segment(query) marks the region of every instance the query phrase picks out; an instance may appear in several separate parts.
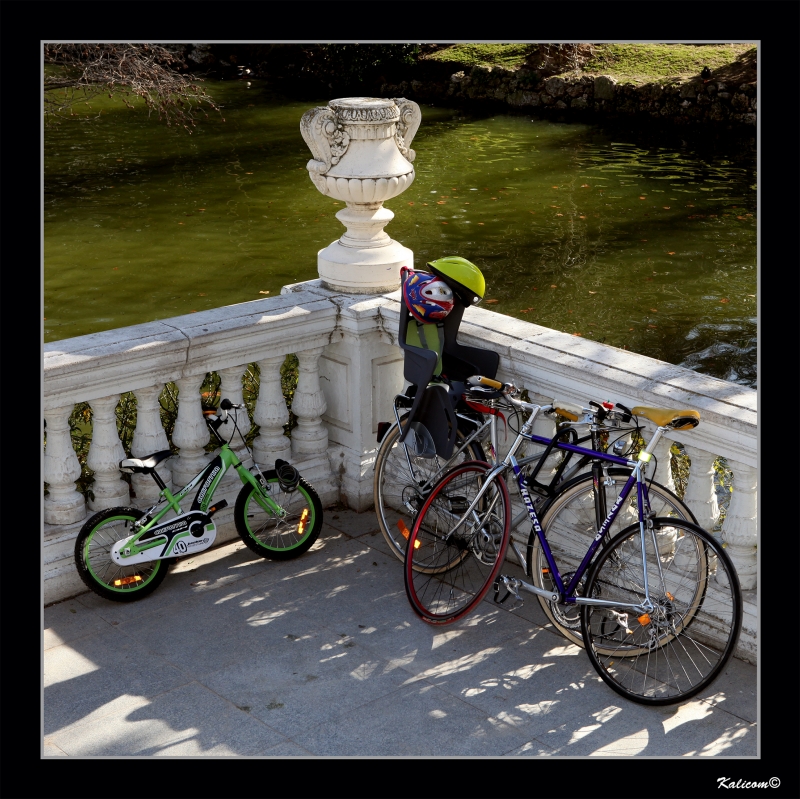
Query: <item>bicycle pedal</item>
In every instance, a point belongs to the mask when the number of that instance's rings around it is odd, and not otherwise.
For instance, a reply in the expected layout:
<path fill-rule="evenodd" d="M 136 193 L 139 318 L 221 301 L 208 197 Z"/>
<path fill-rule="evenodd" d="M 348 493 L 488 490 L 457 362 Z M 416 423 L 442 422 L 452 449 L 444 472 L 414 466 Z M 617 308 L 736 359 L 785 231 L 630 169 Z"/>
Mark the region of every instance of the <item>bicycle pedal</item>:
<path fill-rule="evenodd" d="M 275 464 L 275 469 L 277 478 L 283 490 L 288 491 L 292 491 L 296 489 L 300 479 L 300 475 L 296 468 L 287 462 L 280 459 L 276 459 Z"/>

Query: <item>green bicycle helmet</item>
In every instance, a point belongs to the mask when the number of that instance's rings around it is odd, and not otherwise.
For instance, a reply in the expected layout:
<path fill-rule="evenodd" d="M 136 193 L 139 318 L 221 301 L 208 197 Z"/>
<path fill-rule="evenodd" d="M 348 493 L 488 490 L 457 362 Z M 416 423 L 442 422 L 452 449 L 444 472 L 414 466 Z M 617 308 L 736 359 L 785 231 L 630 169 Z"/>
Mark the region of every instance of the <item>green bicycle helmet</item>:
<path fill-rule="evenodd" d="M 467 259 L 457 256 L 447 256 L 428 263 L 427 266 L 446 283 L 467 307 L 478 304 L 483 299 L 485 291 L 485 280 L 479 269 Z"/>

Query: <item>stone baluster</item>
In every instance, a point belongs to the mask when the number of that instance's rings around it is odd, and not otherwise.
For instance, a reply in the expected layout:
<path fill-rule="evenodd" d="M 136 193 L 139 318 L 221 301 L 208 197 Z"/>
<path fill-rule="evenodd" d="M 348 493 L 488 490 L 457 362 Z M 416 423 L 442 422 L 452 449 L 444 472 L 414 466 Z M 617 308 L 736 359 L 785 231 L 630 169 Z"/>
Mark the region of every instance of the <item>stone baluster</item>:
<path fill-rule="evenodd" d="M 550 439 L 555 435 L 557 428 L 554 418 L 539 412 L 533 424 L 532 434 Z M 557 450 L 553 450 L 543 465 L 536 478 L 538 482 L 547 483 L 551 480 L 554 472 L 563 457 Z M 529 450 L 534 453 L 543 451 L 543 446 L 530 441 L 527 448 L 523 444 L 523 452 Z M 520 426 L 526 417 L 525 411 L 520 419 Z M 546 403 L 545 399 L 531 401 Z"/>
<path fill-rule="evenodd" d="M 84 520 L 86 514 L 86 505 L 84 497 L 76 490 L 75 481 L 81 476 L 81 467 L 72 444 L 69 425 L 69 418 L 73 410 L 73 406 L 64 406 L 43 411 L 46 424 L 47 442 L 45 449 L 43 465 L 43 479 L 48 485 L 49 494 L 44 498 L 44 522 L 48 524 L 68 524 Z"/>
<path fill-rule="evenodd" d="M 743 590 L 752 590 L 756 588 L 757 576 L 757 491 L 758 487 L 757 472 L 753 467 L 738 462 L 729 464 L 733 472 L 733 489 L 727 513 L 722 528 L 722 538 L 728 553 L 734 564 Z"/>
<path fill-rule="evenodd" d="M 698 524 L 704 529 L 711 532 L 719 517 L 719 510 L 717 502 L 714 479 L 715 473 L 713 466 L 716 456 L 692 446 L 684 445 L 685 450 L 691 461 L 688 482 L 684 496 L 683 501 L 695 515 Z"/>
<path fill-rule="evenodd" d="M 178 403 L 178 412 L 172 438 L 174 444 L 180 448 L 180 455 L 172 461 L 171 466 L 175 488 L 180 489 L 208 464 L 208 458 L 204 448 L 211 437 L 203 416 L 199 389 L 203 377 L 192 376 L 175 380 L 179 390 Z"/>
<path fill-rule="evenodd" d="M 156 452 L 169 449 L 169 443 L 161 421 L 159 398 L 164 385 L 155 385 L 134 390 L 137 401 L 137 422 L 131 446 L 132 457 L 143 458 Z M 160 490 L 151 475 L 136 474 L 131 477 L 137 500 L 151 504 L 157 500 Z M 158 465 L 157 471 L 167 487 L 172 488 L 172 472 L 168 465 L 170 461 L 164 461 Z"/>
<path fill-rule="evenodd" d="M 654 448 L 653 454 L 657 460 L 656 481 L 674 493 L 676 492 L 676 488 L 672 474 L 672 458 L 671 449 L 673 441 L 662 436 Z"/>
<path fill-rule="evenodd" d="M 254 441 L 254 456 L 256 461 L 264 470 L 273 468 L 275 459 L 291 460 L 291 440 L 284 435 L 284 427 L 289 421 L 289 413 L 282 391 L 280 370 L 285 360 L 285 356 L 268 358 L 258 361 L 260 372 L 259 394 L 254 413 L 254 423 L 260 426 L 259 434 Z"/>
<path fill-rule="evenodd" d="M 327 408 L 325 397 L 320 386 L 318 361 L 325 347 L 317 347 L 297 353 L 299 364 L 299 378 L 292 405 L 292 410 L 298 418 L 298 425 L 292 432 L 292 450 L 295 457 L 301 459 L 314 455 L 326 454 L 328 445 L 328 432 L 321 419 Z"/>
<path fill-rule="evenodd" d="M 231 448 L 243 462 L 250 461 L 250 455 L 245 446 L 243 439 L 249 432 L 251 425 L 251 421 L 244 402 L 242 386 L 242 377 L 246 367 L 238 366 L 217 370 L 221 380 L 220 387 L 220 400 L 227 397 L 233 405 L 242 404 L 243 408 L 229 412 L 236 417 L 241 436 L 236 432 L 230 443 Z M 226 440 L 230 438 L 232 421 L 220 427 L 220 433 Z"/>
<path fill-rule="evenodd" d="M 93 413 L 93 427 L 92 440 L 87 459 L 87 465 L 94 473 L 94 481 L 91 488 L 94 498 L 89 500 L 89 508 L 94 511 L 120 506 L 127 506 L 130 502 L 128 484 L 122 479 L 119 464 L 126 456 L 119 437 L 115 411 L 120 399 L 119 393 L 95 399 L 90 402 Z"/>

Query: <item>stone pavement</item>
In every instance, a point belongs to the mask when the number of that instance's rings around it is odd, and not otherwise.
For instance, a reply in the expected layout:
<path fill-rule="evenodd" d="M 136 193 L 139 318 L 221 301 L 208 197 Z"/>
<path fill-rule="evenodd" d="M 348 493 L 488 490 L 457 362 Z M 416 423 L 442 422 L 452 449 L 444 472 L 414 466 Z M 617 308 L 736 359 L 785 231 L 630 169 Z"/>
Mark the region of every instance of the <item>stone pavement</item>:
<path fill-rule="evenodd" d="M 294 561 L 278 562 L 257 559 L 239 540 L 179 562 L 151 597 L 129 604 L 108 602 L 90 592 L 44 609 L 43 756 L 287 757 L 520 756 L 757 757 L 757 669 L 736 659 L 704 694 L 681 705 L 651 709 L 625 700 L 600 681 L 583 650 L 570 644 L 549 626 L 533 594 L 513 613 L 488 601 L 463 621 L 440 628 L 416 618 L 405 595 L 401 562 L 392 556 L 379 532 L 374 514 L 328 509 L 322 534 L 312 550 Z"/>

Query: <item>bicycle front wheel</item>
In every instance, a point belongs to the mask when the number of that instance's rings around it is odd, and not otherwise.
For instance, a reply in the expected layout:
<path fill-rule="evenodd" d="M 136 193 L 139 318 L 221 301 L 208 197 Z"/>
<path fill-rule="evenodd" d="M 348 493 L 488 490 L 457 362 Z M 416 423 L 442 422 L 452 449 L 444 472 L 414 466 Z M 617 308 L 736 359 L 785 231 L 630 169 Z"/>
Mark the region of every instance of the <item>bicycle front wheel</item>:
<path fill-rule="evenodd" d="M 474 440 L 464 449 L 465 434 L 458 429 L 454 454 L 450 461 L 446 464 L 438 457 L 430 459 L 415 457 L 410 451 L 406 459 L 406 448 L 398 441 L 402 430 L 395 424 L 388 431 L 382 441 L 376 457 L 373 484 L 373 499 L 379 526 L 391 552 L 400 560 L 404 560 L 409 531 L 433 484 L 432 478 L 440 471 L 468 460 L 485 460 L 481 445 Z M 409 459 L 413 468 L 413 475 L 409 465 Z"/>
<path fill-rule="evenodd" d="M 587 474 L 567 483 L 544 507 L 541 517 L 541 526 L 565 586 L 569 583 L 583 559 L 597 531 L 592 474 Z M 551 602 L 544 597 L 537 596 L 548 618 L 559 631 L 573 643 L 583 647 L 579 606 Z M 666 487 L 654 482 L 648 484 L 648 495 L 651 509 L 657 516 L 696 521 L 690 510 Z M 537 534 L 531 529 L 527 553 L 528 574 L 535 586 L 556 592 L 555 582 Z M 634 487 L 606 534 L 606 542 L 620 531 L 638 520 L 638 504 L 637 493 Z M 602 486 L 607 495 L 606 505 L 609 511 L 630 474 L 630 470 L 610 469 L 609 476 L 614 482 L 613 486 Z M 585 595 L 587 572 L 578 588 L 578 594 Z"/>
<path fill-rule="evenodd" d="M 428 623 L 448 625 L 472 611 L 484 597 L 498 575 L 504 561 L 510 535 L 510 500 L 504 480 L 499 476 L 491 482 L 476 506 L 465 519 L 465 513 L 487 481 L 488 464 L 475 461 L 454 468 L 436 484 L 417 517 L 410 536 L 405 558 L 405 584 L 407 596 L 414 611 Z"/>
<path fill-rule="evenodd" d="M 323 515 L 321 502 L 314 488 L 302 477 L 294 490 L 286 491 L 280 486 L 275 469 L 263 473 L 270 488 L 269 495 L 281 510 L 277 512 L 265 509 L 258 501 L 259 492 L 251 483 L 245 483 L 238 496 L 235 507 L 234 518 L 237 530 L 244 543 L 260 557 L 276 560 L 287 560 L 299 556 L 308 550 L 318 538 L 322 527 Z"/>
<path fill-rule="evenodd" d="M 74 550 L 74 556 L 77 570 L 83 582 L 96 594 L 106 599 L 121 602 L 135 601 L 152 593 L 160 584 L 167 574 L 169 563 L 165 560 L 156 560 L 124 566 L 116 564 L 111 557 L 111 549 L 118 542 L 135 534 L 134 523 L 144 515 L 142 511 L 132 507 L 117 507 L 98 512 L 85 523 L 77 537 Z"/>
<path fill-rule="evenodd" d="M 592 569 L 586 585 L 587 594 L 611 603 L 607 606 L 585 605 L 581 607 L 581 626 L 588 656 L 599 675 L 617 693 L 635 702 L 653 705 L 673 704 L 692 697 L 713 682 L 732 655 L 739 635 L 742 617 L 742 596 L 735 569 L 720 542 L 695 524 L 672 518 L 656 518 L 644 537 L 648 587 L 645 592 L 641 534 L 637 524 L 622 531 L 604 548 Z M 643 604 L 648 596 L 654 608 L 639 615 L 631 609 L 614 603 Z"/>

